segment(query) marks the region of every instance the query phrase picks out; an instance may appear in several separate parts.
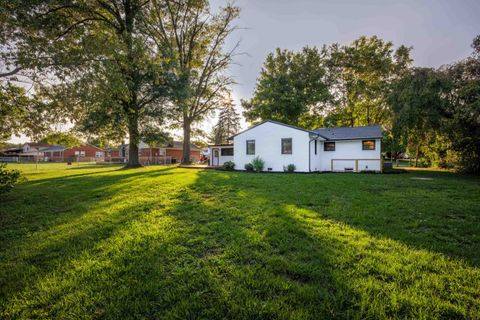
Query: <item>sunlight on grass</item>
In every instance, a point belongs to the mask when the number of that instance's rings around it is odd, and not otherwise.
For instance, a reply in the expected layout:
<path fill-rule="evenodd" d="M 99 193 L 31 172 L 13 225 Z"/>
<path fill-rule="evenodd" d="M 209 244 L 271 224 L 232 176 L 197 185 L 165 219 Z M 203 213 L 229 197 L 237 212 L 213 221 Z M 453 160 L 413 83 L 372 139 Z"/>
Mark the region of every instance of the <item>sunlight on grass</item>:
<path fill-rule="evenodd" d="M 409 175 L 351 175 L 339 174 L 317 175 L 251 174 L 161 167 L 121 170 L 119 166 L 83 166 L 73 169 L 60 165 L 41 164 L 39 171 L 29 166 L 19 166 L 29 177 L 0 203 L 1 232 L 0 237 L 0 318 L 57 318 L 68 319 L 91 318 L 188 318 L 229 319 L 290 318 L 306 319 L 331 318 L 478 318 L 480 307 L 479 214 L 480 180 L 443 173 L 414 173 L 434 180 L 412 181 Z"/>

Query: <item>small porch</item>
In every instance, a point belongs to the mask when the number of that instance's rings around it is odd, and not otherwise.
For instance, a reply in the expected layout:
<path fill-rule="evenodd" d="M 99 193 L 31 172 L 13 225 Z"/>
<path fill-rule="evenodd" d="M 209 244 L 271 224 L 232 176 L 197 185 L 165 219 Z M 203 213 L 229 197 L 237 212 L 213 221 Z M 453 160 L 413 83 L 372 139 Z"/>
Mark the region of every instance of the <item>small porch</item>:
<path fill-rule="evenodd" d="M 234 152 L 234 148 L 233 144 L 221 144 L 217 145 L 212 145 L 208 146 L 209 154 L 209 166 L 218 167 L 218 166 L 222 166 L 225 162 L 232 161 L 233 161 Z"/>

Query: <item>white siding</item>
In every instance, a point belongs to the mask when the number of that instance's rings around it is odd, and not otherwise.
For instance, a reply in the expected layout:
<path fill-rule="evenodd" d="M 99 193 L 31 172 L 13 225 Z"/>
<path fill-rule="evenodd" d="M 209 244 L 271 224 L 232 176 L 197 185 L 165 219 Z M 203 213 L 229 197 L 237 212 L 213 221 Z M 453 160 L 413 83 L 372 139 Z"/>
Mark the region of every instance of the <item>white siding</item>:
<path fill-rule="evenodd" d="M 358 160 L 358 171 L 367 170 L 381 171 L 381 143 L 380 139 L 375 139 L 375 150 L 362 150 L 362 140 L 345 140 L 335 141 L 335 151 L 324 151 L 323 142 L 320 142 L 319 153 L 321 154 L 318 166 L 320 167 L 320 171 L 331 171 L 332 159 L 334 159 L 334 171 L 344 171 L 344 168 L 355 168 L 355 160 Z M 346 160 L 354 160 L 352 161 L 344 161 Z"/>
<path fill-rule="evenodd" d="M 225 147 L 219 146 L 215 147 L 209 147 L 209 164 L 212 166 L 221 166 L 226 162 L 230 161 L 234 161 L 234 156 L 222 156 L 221 154 L 221 150 L 222 148 L 229 149 L 234 147 L 232 146 Z M 218 149 L 218 159 L 214 157 L 214 149 Z M 237 167 L 236 165 L 236 169 L 238 169 Z"/>
<path fill-rule="evenodd" d="M 257 156 L 261 157 L 265 162 L 265 171 L 271 168 L 271 171 L 283 171 L 283 167 L 289 164 L 295 164 L 297 172 L 309 172 L 309 134 L 308 132 L 270 122 L 265 123 L 246 131 L 234 137 L 234 160 L 236 170 L 244 170 L 245 164 L 249 163 Z M 292 155 L 281 154 L 281 138 L 292 138 Z M 255 155 L 246 155 L 246 140 L 255 140 Z"/>
<path fill-rule="evenodd" d="M 314 172 L 322 171 L 321 168 L 321 163 L 322 159 L 321 158 L 323 147 L 322 139 L 321 138 L 315 139 L 312 137 L 311 136 L 310 147 L 311 171 Z M 315 155 L 315 140 L 317 141 L 317 152 Z"/>

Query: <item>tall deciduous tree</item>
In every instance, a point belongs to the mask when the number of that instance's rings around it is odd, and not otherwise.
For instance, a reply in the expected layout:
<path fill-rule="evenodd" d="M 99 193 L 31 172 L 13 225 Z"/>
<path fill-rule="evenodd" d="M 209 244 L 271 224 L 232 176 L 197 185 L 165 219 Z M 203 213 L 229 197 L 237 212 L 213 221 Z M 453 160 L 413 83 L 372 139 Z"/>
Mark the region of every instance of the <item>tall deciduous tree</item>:
<path fill-rule="evenodd" d="M 229 95 L 225 100 L 223 107 L 220 110 L 219 118 L 217 124 L 213 127 L 212 132 L 210 138 L 211 142 L 215 144 L 223 144 L 227 143 L 229 138 L 237 133 L 240 129 L 240 116 L 235 109 L 235 105 L 233 101 Z"/>
<path fill-rule="evenodd" d="M 77 146 L 82 144 L 82 141 L 80 141 L 75 133 L 67 132 L 61 132 L 55 131 L 49 133 L 45 136 L 40 139 L 40 142 L 51 144 L 55 144 L 65 146 L 63 147 L 69 148 Z"/>
<path fill-rule="evenodd" d="M 20 67 L 40 70 L 54 85 L 42 91 L 44 96 L 54 106 L 64 111 L 64 115 L 77 124 L 81 129 L 92 132 L 107 131 L 113 136 L 128 133 L 130 140 L 129 161 L 127 166 L 134 167 L 139 166 L 138 155 L 138 144 L 140 140 L 142 126 L 161 119 L 162 108 L 161 101 L 166 95 L 164 72 L 165 64 L 152 49 L 142 26 L 149 7 L 149 1 L 137 0 L 90 1 L 86 0 L 54 0 L 52 1 L 16 2 L 10 6 L 10 14 L 5 21 L 15 32 L 6 40 L 15 45 L 17 62 Z M 37 59 L 29 59 L 32 55 Z"/>
<path fill-rule="evenodd" d="M 354 126 L 380 124 L 388 124 L 390 115 L 387 101 L 392 81 L 399 78 L 406 72 L 412 61 L 409 55 L 411 49 L 401 45 L 397 50 L 393 50 L 393 44 L 385 41 L 375 36 L 371 37 L 362 36 L 349 45 L 343 46 L 335 44 L 328 47 L 329 56 L 328 67 L 330 77 L 335 81 L 330 89 L 337 99 L 333 114 L 339 114 L 337 125 Z"/>
<path fill-rule="evenodd" d="M 448 120 L 446 130 L 450 138 L 453 149 L 459 153 L 460 159 L 460 166 L 465 171 L 480 174 L 480 35 L 474 39 L 472 46 L 474 51 L 472 56 L 459 62 L 446 67 L 443 70 L 452 82 L 453 88 L 447 97 L 450 101 L 447 113 Z"/>
<path fill-rule="evenodd" d="M 37 138 L 49 130 L 49 125 L 53 122 L 52 115 L 44 104 L 34 96 L 28 96 L 23 88 L 16 85 L 8 81 L 4 82 L 0 81 L 0 141 L 6 141 L 13 135 L 19 136 L 21 134 L 25 134 L 33 138 Z"/>
<path fill-rule="evenodd" d="M 445 110 L 447 110 L 448 102 L 445 98 L 450 89 L 450 82 L 443 74 L 432 69 L 424 68 L 415 68 L 411 72 L 395 82 L 390 95 L 389 100 L 393 113 L 393 130 L 394 136 L 397 141 L 406 140 L 413 148 L 415 155 L 416 161 L 415 165 L 417 166 L 422 148 L 428 144 L 432 143 L 432 135 L 434 138 L 438 129 L 443 127 Z"/>
<path fill-rule="evenodd" d="M 153 41 L 157 44 L 159 54 L 170 58 L 173 63 L 177 82 L 173 104 L 172 118 L 183 127 L 183 156 L 182 163 L 190 163 L 190 143 L 193 124 L 203 119 L 219 106 L 219 100 L 232 84 L 232 79 L 223 73 L 231 63 L 236 47 L 228 51 L 223 50 L 225 41 L 235 28 L 232 24 L 239 14 L 239 8 L 229 4 L 219 9 L 218 13 L 211 13 L 207 0 L 151 0 L 152 9 L 147 21 L 147 27 Z"/>
<path fill-rule="evenodd" d="M 274 54 L 269 54 L 260 73 L 252 99 L 242 101 L 242 105 L 245 110 L 244 115 L 249 122 L 271 119 L 298 126 L 302 116 L 310 112 L 321 113 L 323 105 L 330 99 L 326 74 L 324 54 L 317 49 L 305 47 L 302 51 L 298 52 L 277 49 Z"/>

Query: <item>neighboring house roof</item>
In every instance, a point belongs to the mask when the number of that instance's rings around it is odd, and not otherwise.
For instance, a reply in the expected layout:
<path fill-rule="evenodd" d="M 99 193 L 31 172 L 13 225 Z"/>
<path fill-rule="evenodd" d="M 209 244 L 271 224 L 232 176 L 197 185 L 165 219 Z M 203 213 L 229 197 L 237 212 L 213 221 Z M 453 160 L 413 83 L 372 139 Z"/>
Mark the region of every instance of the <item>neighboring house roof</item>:
<path fill-rule="evenodd" d="M 23 150 L 23 148 L 10 148 L 8 149 L 0 150 L 0 153 L 5 154 L 17 154 L 22 152 Z"/>
<path fill-rule="evenodd" d="M 181 141 L 171 141 L 164 147 L 166 148 L 183 149 L 183 142 Z M 192 144 L 190 144 L 191 150 L 201 150 L 196 145 Z"/>
<path fill-rule="evenodd" d="M 328 140 L 346 140 L 365 139 L 382 138 L 382 127 L 378 125 L 373 126 L 347 127 L 323 128 L 312 130 L 316 133 L 324 137 Z"/>
<path fill-rule="evenodd" d="M 105 149 L 103 149 L 94 145 L 86 143 L 83 144 L 69 148 L 66 149 L 76 149 L 80 148 L 80 149 L 87 146 L 94 148 L 101 151 L 105 151 Z"/>
<path fill-rule="evenodd" d="M 64 147 L 60 145 L 53 145 L 51 146 L 41 150 L 43 152 L 61 152 L 65 150 L 65 147 Z"/>
<path fill-rule="evenodd" d="M 27 142 L 26 144 L 25 142 L 25 145 L 29 145 L 31 147 L 36 147 L 34 148 L 41 147 L 49 147 L 53 145 L 46 143 L 31 143 Z"/>

